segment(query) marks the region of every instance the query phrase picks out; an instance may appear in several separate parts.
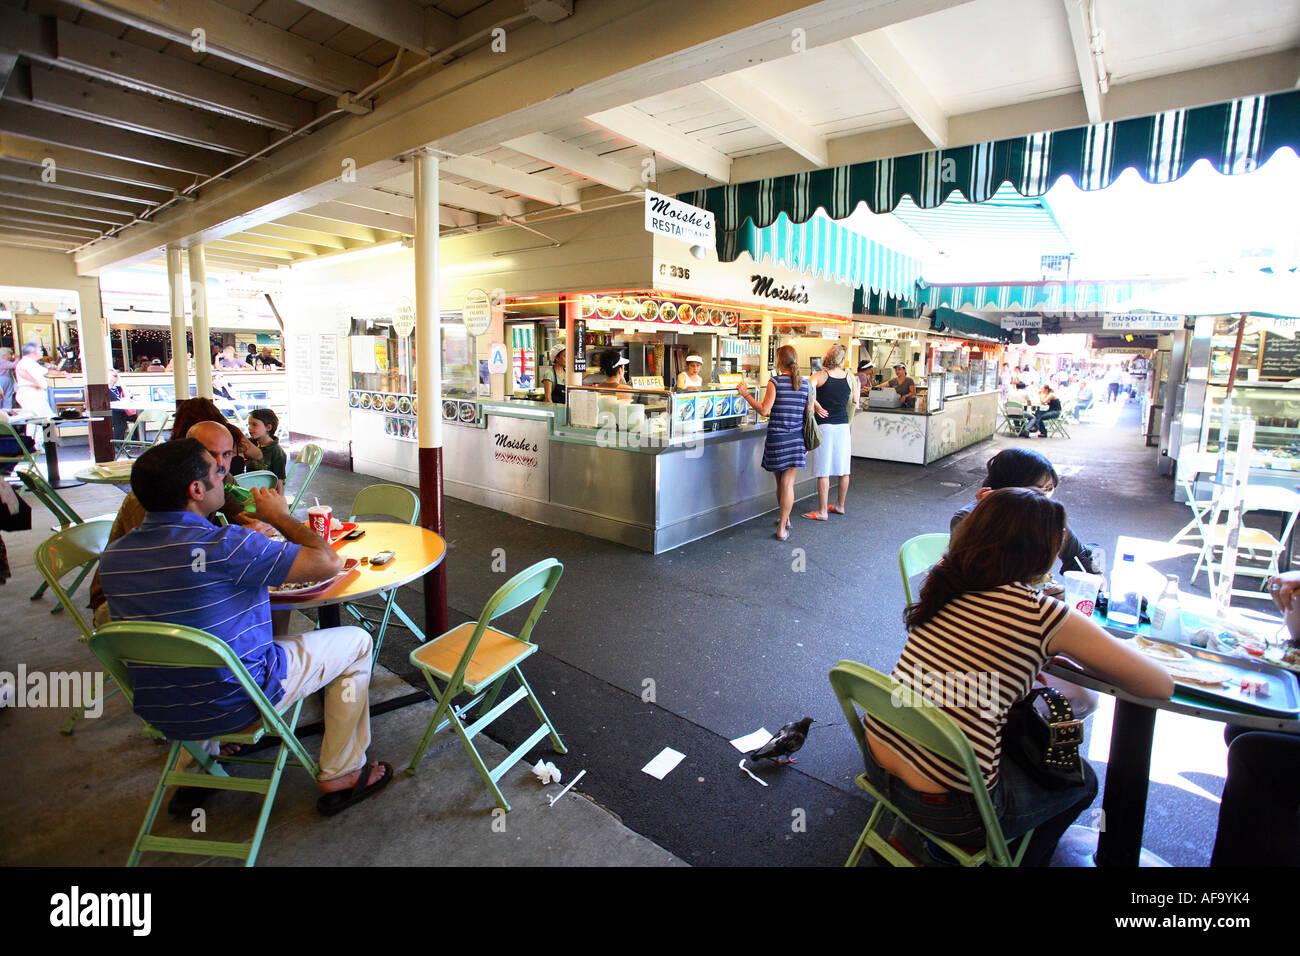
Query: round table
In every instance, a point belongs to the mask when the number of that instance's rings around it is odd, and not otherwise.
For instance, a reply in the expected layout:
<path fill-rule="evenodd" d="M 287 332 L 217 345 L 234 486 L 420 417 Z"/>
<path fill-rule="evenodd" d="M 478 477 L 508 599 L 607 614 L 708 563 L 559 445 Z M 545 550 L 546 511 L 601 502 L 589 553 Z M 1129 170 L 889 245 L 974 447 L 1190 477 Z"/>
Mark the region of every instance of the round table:
<path fill-rule="evenodd" d="M 336 550 L 343 559 L 368 557 L 386 550 L 394 552 L 394 558 L 382 567 L 375 568 L 363 563 L 356 572 L 321 595 L 301 600 L 271 596 L 272 609 L 299 609 L 320 608 L 320 627 L 339 626 L 339 604 L 378 595 L 418 579 L 441 563 L 446 554 L 446 543 L 439 535 L 421 527 L 394 522 L 370 521 L 356 524 L 367 533 L 362 538 L 337 545 Z"/>
<path fill-rule="evenodd" d="M 79 481 L 86 483 L 98 483 L 115 485 L 120 488 L 129 487 L 131 479 L 130 473 L 118 476 L 107 476 L 99 474 L 88 467 L 77 472 L 74 477 Z"/>

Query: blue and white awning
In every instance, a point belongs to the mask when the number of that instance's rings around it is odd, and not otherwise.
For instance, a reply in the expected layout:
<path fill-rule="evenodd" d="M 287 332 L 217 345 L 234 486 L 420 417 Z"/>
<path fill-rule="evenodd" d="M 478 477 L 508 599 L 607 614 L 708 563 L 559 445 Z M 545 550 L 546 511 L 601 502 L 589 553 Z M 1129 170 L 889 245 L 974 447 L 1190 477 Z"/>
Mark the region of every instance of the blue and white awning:
<path fill-rule="evenodd" d="M 748 251 L 755 262 L 767 260 L 795 271 L 820 275 L 831 281 L 911 300 L 915 297 L 917 280 L 921 277 L 921 262 L 917 259 L 900 253 L 821 216 L 815 216 L 805 223 L 795 224 L 782 212 L 770 226 L 759 228 L 750 221 L 728 237 L 735 243 L 718 252 L 723 261 L 733 260 L 743 251 Z"/>

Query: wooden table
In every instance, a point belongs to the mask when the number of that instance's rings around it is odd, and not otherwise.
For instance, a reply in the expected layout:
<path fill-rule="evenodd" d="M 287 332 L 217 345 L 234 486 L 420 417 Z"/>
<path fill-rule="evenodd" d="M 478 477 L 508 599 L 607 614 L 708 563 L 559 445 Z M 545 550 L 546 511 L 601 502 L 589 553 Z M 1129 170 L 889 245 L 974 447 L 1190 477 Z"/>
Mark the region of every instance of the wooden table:
<path fill-rule="evenodd" d="M 366 533 L 364 537 L 336 545 L 336 550 L 343 559 L 366 557 L 388 550 L 395 552 L 393 560 L 378 569 L 364 563 L 351 577 L 340 582 L 323 594 L 305 600 L 271 597 L 272 610 L 319 608 L 319 627 L 339 626 L 339 605 L 378 595 L 418 579 L 441 563 L 446 554 L 446 543 L 439 535 L 422 527 L 393 522 L 357 522 Z"/>

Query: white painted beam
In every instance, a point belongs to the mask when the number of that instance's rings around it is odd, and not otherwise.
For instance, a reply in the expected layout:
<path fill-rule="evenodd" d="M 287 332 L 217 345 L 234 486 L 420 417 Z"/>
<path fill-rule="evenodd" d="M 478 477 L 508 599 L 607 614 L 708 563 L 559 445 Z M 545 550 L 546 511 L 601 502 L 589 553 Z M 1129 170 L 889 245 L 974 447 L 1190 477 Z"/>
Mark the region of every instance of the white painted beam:
<path fill-rule="evenodd" d="M 588 119 L 626 139 L 639 144 L 701 174 L 723 183 L 729 182 L 731 161 L 730 157 L 683 133 L 642 111 L 630 106 L 622 106 L 588 115 Z"/>
<path fill-rule="evenodd" d="M 521 200 L 505 198 L 466 186 L 442 181 L 440 185 L 440 198 L 443 203 L 496 217 L 504 216 L 514 218 L 525 214 L 525 205 Z"/>
<path fill-rule="evenodd" d="M 621 192 L 629 192 L 642 187 L 639 171 L 633 169 L 572 145 L 556 137 L 541 133 L 535 133 L 506 141 L 503 145 L 520 153 Z"/>
<path fill-rule="evenodd" d="M 532 175 L 474 156 L 461 156 L 441 161 L 440 166 L 447 173 L 519 194 L 546 204 L 557 206 L 575 206 L 579 204 L 578 190 L 574 187 L 561 185 L 537 175 Z"/>
<path fill-rule="evenodd" d="M 1103 94 L 1098 81 L 1095 59 L 1091 49 L 1091 26 L 1089 22 L 1088 0 L 1063 0 L 1071 42 L 1090 124 L 1103 122 Z"/>
<path fill-rule="evenodd" d="M 369 227 L 348 222 L 321 214 L 309 215 L 305 213 L 294 213 L 281 217 L 273 222 L 283 225 L 310 230 L 315 230 L 356 242 L 375 243 L 386 237 Z"/>
<path fill-rule="evenodd" d="M 51 180 L 45 178 L 45 167 L 0 157 L 0 180 L 24 183 L 49 189 L 68 190 L 135 203 L 143 208 L 165 200 L 171 196 L 116 181 L 62 169 L 55 164 Z"/>
<path fill-rule="evenodd" d="M 46 159 L 54 159 L 55 170 L 74 172 L 162 191 L 166 196 L 191 184 L 194 178 L 182 174 L 121 160 L 107 158 L 77 149 L 71 149 L 15 135 L 0 134 L 0 157 L 17 161 L 40 169 L 44 167 Z"/>
<path fill-rule="evenodd" d="M 311 244 L 319 247 L 341 251 L 348 249 L 350 244 L 341 237 L 324 231 L 298 228 L 274 222 L 253 225 L 244 230 L 246 234 L 288 239 Z"/>
<path fill-rule="evenodd" d="M 478 220 L 475 214 L 458 209 L 450 208 L 446 206 L 439 206 L 439 220 L 441 226 L 452 228 L 467 228 L 478 225 Z"/>
<path fill-rule="evenodd" d="M 71 0 L 72 5 L 190 47 L 197 39 L 193 31 L 203 29 L 204 51 L 276 77 L 334 95 L 361 90 L 379 77 L 376 69 L 361 61 L 210 0 L 116 0 Z"/>
<path fill-rule="evenodd" d="M 301 210 L 307 215 L 324 217 L 365 226 L 374 229 L 380 229 L 405 235 L 414 235 L 414 219 L 352 205 L 339 201 L 329 201 Z"/>
<path fill-rule="evenodd" d="M 741 76 L 733 74 L 704 81 L 702 85 L 751 122 L 783 144 L 806 158 L 819 168 L 829 165 L 826 139 Z"/>
<path fill-rule="evenodd" d="M 845 41 L 846 48 L 853 53 L 872 76 L 890 95 L 934 146 L 942 148 L 949 144 L 948 118 L 921 77 L 916 73 L 888 30 L 883 29 L 853 37 Z"/>

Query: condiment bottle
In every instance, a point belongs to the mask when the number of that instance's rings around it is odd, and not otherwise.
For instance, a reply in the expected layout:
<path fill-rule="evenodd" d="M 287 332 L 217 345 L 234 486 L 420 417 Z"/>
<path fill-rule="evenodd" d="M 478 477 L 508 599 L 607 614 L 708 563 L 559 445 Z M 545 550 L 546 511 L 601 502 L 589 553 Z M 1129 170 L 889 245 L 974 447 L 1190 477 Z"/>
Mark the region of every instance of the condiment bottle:
<path fill-rule="evenodd" d="M 1150 611 L 1152 638 L 1172 642 L 1181 641 L 1181 617 L 1178 579 L 1177 575 L 1167 575 L 1166 585 L 1157 601 Z"/>

